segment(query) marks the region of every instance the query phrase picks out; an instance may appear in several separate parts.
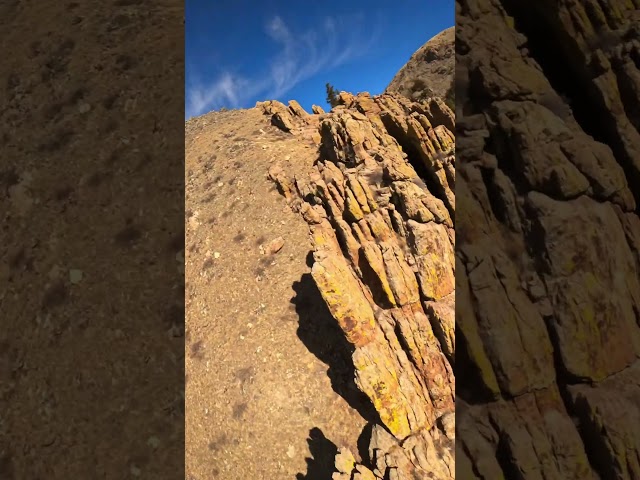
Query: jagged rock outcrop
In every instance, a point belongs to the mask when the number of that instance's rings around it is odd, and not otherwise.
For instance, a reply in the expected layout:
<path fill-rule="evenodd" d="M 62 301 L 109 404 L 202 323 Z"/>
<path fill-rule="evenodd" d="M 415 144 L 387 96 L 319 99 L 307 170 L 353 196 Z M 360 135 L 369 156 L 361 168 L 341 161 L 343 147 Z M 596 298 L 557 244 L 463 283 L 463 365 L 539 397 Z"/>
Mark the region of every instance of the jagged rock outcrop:
<path fill-rule="evenodd" d="M 455 65 L 455 27 L 450 27 L 432 38 L 413 54 L 407 63 L 398 72 L 387 87 L 386 92 L 399 94 L 416 101 L 425 99 L 435 95 L 441 98 L 446 98 L 449 91 L 453 84 Z"/>
<path fill-rule="evenodd" d="M 603 2 L 587 0 L 524 2 L 489 0 L 458 0 L 457 5 L 456 137 L 457 147 L 456 291 L 457 389 L 456 411 L 458 478 L 577 479 L 640 479 L 640 363 L 640 284 L 638 199 L 640 194 L 639 168 L 640 42 L 638 0 Z"/>
<path fill-rule="evenodd" d="M 454 413 L 455 381 L 452 369 L 455 361 L 454 301 L 455 295 L 455 195 L 455 152 L 453 112 L 437 97 L 418 104 L 389 93 L 374 98 L 365 93 L 357 96 L 341 92 L 341 106 L 329 113 L 307 114 L 293 102 L 287 107 L 277 101 L 258 104 L 277 126 L 291 133 L 310 136 L 318 145 L 320 154 L 314 172 L 306 178 L 292 177 L 276 164 L 269 173 L 291 205 L 308 222 L 314 249 L 312 275 L 328 307 L 355 350 L 353 357 L 357 385 L 371 400 L 380 417 L 381 425 L 376 425 L 370 444 L 370 465 L 357 464 L 350 451 L 343 451 L 337 456 L 335 479 L 454 479 Z"/>
<path fill-rule="evenodd" d="M 304 116 L 290 110 L 291 132 L 304 133 L 318 128 L 321 157 L 312 179 L 291 179 L 275 168 L 271 175 L 309 223 L 316 248 L 313 274 L 333 314 L 354 346 L 358 385 L 371 398 L 383 422 L 373 430 L 369 465 L 358 465 L 349 451 L 339 453 L 335 478 L 452 478 L 457 456 L 457 478 L 580 479 L 640 479 L 640 439 L 637 426 L 640 415 L 640 220 L 638 216 L 640 154 L 640 59 L 639 1 L 597 3 L 591 0 L 528 3 L 493 0 L 457 1 L 456 160 L 444 145 L 453 140 L 453 115 L 435 99 L 417 105 L 398 98 L 341 95 L 342 106 L 327 114 Z M 456 433 L 446 429 L 456 392 Z M 450 321 L 455 307 L 455 330 Z"/>

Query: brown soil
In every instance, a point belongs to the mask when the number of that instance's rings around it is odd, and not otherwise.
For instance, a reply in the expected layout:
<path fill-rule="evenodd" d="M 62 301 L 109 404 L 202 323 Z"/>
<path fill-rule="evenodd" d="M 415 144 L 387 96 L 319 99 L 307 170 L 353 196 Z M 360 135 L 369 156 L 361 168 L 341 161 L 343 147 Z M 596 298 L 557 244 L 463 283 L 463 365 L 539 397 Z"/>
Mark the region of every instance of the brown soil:
<path fill-rule="evenodd" d="M 358 438 L 367 420 L 371 420 L 370 406 L 354 385 L 349 346 L 325 305 L 309 273 L 310 244 L 306 222 L 291 211 L 266 173 L 275 160 L 302 174 L 309 170 L 317 156 L 316 146 L 273 128 L 258 109 L 214 112 L 186 123 L 186 355 L 186 470 L 188 479 L 303 479 L 330 478 L 336 447 L 343 445 L 357 452 Z M 261 253 L 276 238 L 283 237 L 285 246 L 275 254 Z"/>
<path fill-rule="evenodd" d="M 182 125 L 184 70 L 183 2 L 146 3 L 129 1 L 44 3 L 9 1 L 0 3 L 0 37 L 6 54 L 0 72 L 0 213 L 0 444 L 0 480 L 75 478 L 131 478 L 175 479 L 181 477 L 184 434 L 183 410 L 183 286 L 175 255 L 183 249 L 183 192 Z"/>

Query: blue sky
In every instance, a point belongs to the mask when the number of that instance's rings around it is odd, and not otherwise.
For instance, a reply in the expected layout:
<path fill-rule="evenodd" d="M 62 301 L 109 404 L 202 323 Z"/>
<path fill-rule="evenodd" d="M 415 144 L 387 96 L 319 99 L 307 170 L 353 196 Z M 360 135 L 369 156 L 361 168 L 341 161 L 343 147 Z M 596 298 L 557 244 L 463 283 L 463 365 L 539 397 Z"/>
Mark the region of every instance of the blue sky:
<path fill-rule="evenodd" d="M 455 23 L 454 0 L 357 0 L 347 1 L 325 0 L 321 2 L 306 0 L 186 0 L 185 48 L 186 54 L 185 117 L 189 118 L 222 108 L 251 108 L 258 101 L 275 99 L 286 103 L 291 99 L 297 100 L 308 112 L 314 103 L 327 108 L 325 86 L 328 81 L 338 89 L 355 93 L 365 91 L 375 94 L 381 93 L 396 73 L 419 47 L 436 34 Z"/>

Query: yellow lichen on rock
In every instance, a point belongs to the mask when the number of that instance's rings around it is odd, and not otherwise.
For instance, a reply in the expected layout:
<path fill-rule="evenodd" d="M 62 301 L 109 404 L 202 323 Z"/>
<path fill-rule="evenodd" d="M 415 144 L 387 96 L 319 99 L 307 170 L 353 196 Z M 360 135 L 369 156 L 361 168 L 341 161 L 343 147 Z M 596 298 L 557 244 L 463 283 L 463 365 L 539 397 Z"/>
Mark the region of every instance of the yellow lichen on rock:
<path fill-rule="evenodd" d="M 365 345 L 372 340 L 376 332 L 375 320 L 373 312 L 355 277 L 342 257 L 328 255 L 315 262 L 311 273 L 331 313 L 340 325 L 349 341 L 358 348 Z"/>
<path fill-rule="evenodd" d="M 349 342 L 355 347 L 352 357 L 356 384 L 370 399 L 382 422 L 395 439 L 414 438 L 416 448 L 440 432 L 436 419 L 454 409 L 454 378 L 450 364 L 455 356 L 453 315 L 442 299 L 454 291 L 453 222 L 454 207 L 452 175 L 453 156 L 442 157 L 443 150 L 452 148 L 453 135 L 439 123 L 443 121 L 453 128 L 452 116 L 447 107 L 435 100 L 420 105 L 389 94 L 373 98 L 366 94 L 355 96 L 344 93 L 340 95 L 340 106 L 316 121 L 321 139 L 320 158 L 308 179 L 297 178 L 290 195 L 300 198 L 291 202 L 309 224 L 314 251 L 314 261 L 311 274 L 325 303 Z M 352 469 L 341 456 L 335 460 L 342 466 L 334 477 L 339 480 L 354 478 L 378 480 L 385 470 Z M 409 154 L 428 168 L 430 179 L 440 184 L 437 192 L 431 191 L 409 160 Z M 405 471 L 407 459 L 401 449 L 393 453 L 385 446 L 384 458 L 397 464 L 398 471 Z M 303 115 L 290 105 L 291 122 L 300 122 Z M 269 106 L 273 116 L 285 114 L 278 104 Z M 431 471 L 426 461 L 422 461 L 419 473 Z M 386 441 L 380 434 L 372 442 Z"/>
<path fill-rule="evenodd" d="M 382 421 L 392 434 L 399 438 L 404 438 L 410 434 L 411 430 L 408 418 L 408 406 L 403 396 L 399 394 L 399 384 L 392 374 L 395 368 L 389 357 L 376 351 L 381 346 L 373 345 L 365 350 L 357 350 L 353 355 L 353 359 L 356 370 L 356 382 L 360 389 L 369 396 Z M 370 361 L 373 357 L 375 362 Z"/>

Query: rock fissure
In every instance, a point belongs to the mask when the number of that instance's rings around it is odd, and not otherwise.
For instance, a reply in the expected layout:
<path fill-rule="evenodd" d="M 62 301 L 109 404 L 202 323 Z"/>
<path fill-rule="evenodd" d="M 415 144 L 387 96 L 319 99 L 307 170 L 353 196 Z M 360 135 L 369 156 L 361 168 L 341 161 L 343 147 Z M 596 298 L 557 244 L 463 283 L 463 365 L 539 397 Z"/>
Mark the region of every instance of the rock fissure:
<path fill-rule="evenodd" d="M 630 153 L 625 141 L 621 138 L 616 109 L 624 109 L 627 119 L 635 128 L 635 137 L 640 131 L 637 114 L 640 102 L 637 96 L 639 66 L 624 69 L 625 59 L 633 52 L 639 51 L 637 43 L 639 36 L 629 29 L 631 22 L 640 20 L 640 13 L 635 11 L 624 28 L 622 25 L 612 26 L 605 22 L 594 20 L 611 11 L 610 6 L 596 5 L 592 2 L 585 2 L 584 8 L 591 18 L 592 28 L 582 32 L 573 32 L 552 15 L 553 8 L 549 2 L 525 5 L 511 0 L 504 0 L 503 7 L 514 18 L 515 28 L 526 36 L 528 53 L 541 67 L 552 88 L 560 96 L 560 102 L 548 94 L 538 97 L 538 102 L 551 110 L 564 116 L 568 115 L 567 106 L 583 131 L 597 141 L 609 146 L 625 172 L 638 205 L 639 199 L 640 176 L 639 163 Z M 602 83 L 610 84 L 613 80 L 618 99 L 609 99 L 602 94 Z M 539 25 L 547 25 L 547 29 L 541 29 Z M 586 42 L 591 51 L 583 47 Z M 618 105 L 610 105 L 614 100 Z"/>

